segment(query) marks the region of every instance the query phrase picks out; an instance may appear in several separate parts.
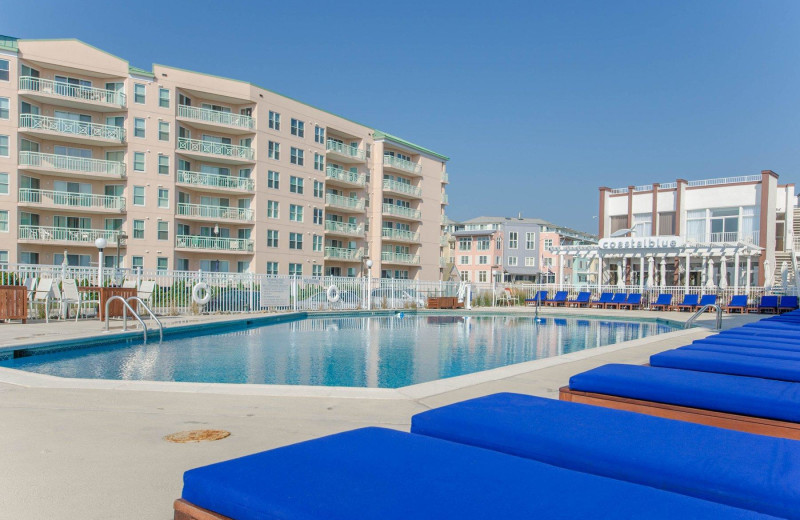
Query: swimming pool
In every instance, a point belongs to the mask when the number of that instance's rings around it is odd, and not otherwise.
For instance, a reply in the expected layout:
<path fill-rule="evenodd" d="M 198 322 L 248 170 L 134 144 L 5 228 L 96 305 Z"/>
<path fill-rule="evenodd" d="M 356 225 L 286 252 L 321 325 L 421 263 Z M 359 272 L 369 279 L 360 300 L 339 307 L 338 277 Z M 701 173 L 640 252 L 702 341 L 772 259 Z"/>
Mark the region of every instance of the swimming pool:
<path fill-rule="evenodd" d="M 399 313 L 379 316 L 313 317 L 265 325 L 241 326 L 211 333 L 197 333 L 168 337 L 161 343 L 128 342 L 33 355 L 0 361 L 0 366 L 62 377 L 95 379 L 301 385 L 351 387 L 394 388 L 461 375 L 645 337 L 676 330 L 674 326 L 660 321 L 616 321 L 570 317 L 535 319 L 529 316 L 509 315 L 440 315 Z"/>

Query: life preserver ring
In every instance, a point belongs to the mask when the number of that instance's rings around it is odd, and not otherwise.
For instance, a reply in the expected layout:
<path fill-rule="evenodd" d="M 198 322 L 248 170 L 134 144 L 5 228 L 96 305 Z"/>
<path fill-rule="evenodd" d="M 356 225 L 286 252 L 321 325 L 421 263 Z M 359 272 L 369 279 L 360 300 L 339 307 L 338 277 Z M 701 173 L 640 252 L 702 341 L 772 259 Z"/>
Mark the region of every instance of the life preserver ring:
<path fill-rule="evenodd" d="M 209 290 L 208 285 L 204 282 L 200 282 L 193 286 L 192 293 L 192 300 L 196 303 L 201 305 L 205 305 L 209 302 L 211 298 L 211 294 Z M 201 291 L 205 291 L 205 295 L 201 297 L 200 294 Z"/>
<path fill-rule="evenodd" d="M 336 285 L 331 285 L 327 290 L 327 300 L 331 303 L 335 303 L 339 301 L 340 297 L 340 291 Z"/>

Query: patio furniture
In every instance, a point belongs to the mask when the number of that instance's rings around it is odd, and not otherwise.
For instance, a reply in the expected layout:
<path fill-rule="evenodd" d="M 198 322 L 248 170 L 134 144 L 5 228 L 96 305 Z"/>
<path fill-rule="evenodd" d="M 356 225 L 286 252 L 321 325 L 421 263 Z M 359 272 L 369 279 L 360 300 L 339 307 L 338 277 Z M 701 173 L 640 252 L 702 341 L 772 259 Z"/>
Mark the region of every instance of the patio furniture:
<path fill-rule="evenodd" d="M 698 304 L 697 309 L 701 308 L 707 305 L 715 305 L 717 300 L 717 294 L 705 294 L 702 295 Z M 709 308 L 706 312 L 712 311 Z"/>
<path fill-rule="evenodd" d="M 778 313 L 786 312 L 794 310 L 798 308 L 798 296 L 781 296 L 779 304 L 777 309 Z"/>
<path fill-rule="evenodd" d="M 734 351 L 712 351 L 689 349 L 683 347 L 658 353 L 650 357 L 650 366 L 668 368 L 734 375 L 793 382 L 800 382 L 800 360 L 780 358 L 769 355 L 769 349 L 763 349 L 759 352 L 750 354 L 744 354 Z"/>
<path fill-rule="evenodd" d="M 734 295 L 729 303 L 726 308 L 727 313 L 731 313 L 735 310 L 737 310 L 741 313 L 747 312 L 748 299 L 747 295 Z"/>
<path fill-rule="evenodd" d="M 63 296 L 62 303 L 66 303 L 68 306 L 73 305 L 77 306 L 75 317 L 76 323 L 84 307 L 88 307 L 97 306 L 97 315 L 99 316 L 100 312 L 99 308 L 100 304 L 100 299 L 92 299 L 88 296 L 89 292 L 80 292 L 78 285 L 74 279 L 66 279 L 62 281 Z"/>
<path fill-rule="evenodd" d="M 619 309 L 627 308 L 631 310 L 641 307 L 642 299 L 642 295 L 639 293 L 631 293 L 627 295 L 625 302 L 618 305 Z"/>
<path fill-rule="evenodd" d="M 113 296 L 120 296 L 124 299 L 137 295 L 136 288 L 84 286 L 86 287 L 79 287 L 79 291 L 83 293 L 95 293 L 98 295 L 97 299 L 99 303 L 99 308 L 97 316 L 99 320 L 105 320 L 105 314 L 106 302 Z M 109 317 L 122 317 L 124 305 L 119 301 L 112 301 L 109 307 Z"/>
<path fill-rule="evenodd" d="M 31 301 L 31 308 L 35 309 L 38 307 L 44 307 L 44 314 L 46 322 L 49 323 L 49 318 L 50 316 L 49 309 L 51 301 L 55 301 L 53 297 L 53 292 L 54 280 L 51 278 L 44 278 L 39 280 L 33 297 Z"/>
<path fill-rule="evenodd" d="M 568 297 L 568 291 L 557 291 L 552 299 L 544 301 L 545 305 L 552 306 L 566 305 L 567 295 Z"/>
<path fill-rule="evenodd" d="M 21 320 L 23 324 L 27 322 L 28 312 L 28 298 L 26 286 L 14 286 L 8 285 L 6 286 L 0 286 L 0 320 Z"/>
<path fill-rule="evenodd" d="M 527 299 L 525 300 L 526 304 L 531 305 L 535 305 L 537 301 L 541 305 L 547 300 L 548 292 L 549 291 L 543 290 L 537 292 L 533 298 Z"/>
<path fill-rule="evenodd" d="M 609 302 L 605 303 L 603 307 L 605 309 L 612 308 L 619 308 L 620 305 L 625 303 L 627 297 L 626 293 L 615 293 Z"/>
<path fill-rule="evenodd" d="M 591 307 L 599 308 L 603 308 L 607 303 L 610 303 L 613 297 L 613 294 L 609 292 L 603 292 L 598 299 L 590 302 Z"/>
<path fill-rule="evenodd" d="M 650 309 L 653 310 L 661 310 L 663 311 L 670 310 L 672 302 L 673 295 L 669 293 L 660 294 L 655 302 L 651 304 Z"/>
<path fill-rule="evenodd" d="M 699 301 L 699 295 L 695 294 L 685 294 L 684 298 L 682 303 L 675 307 L 680 311 L 687 310 L 691 311 L 697 308 Z"/>
<path fill-rule="evenodd" d="M 572 300 L 567 300 L 567 306 L 584 307 L 588 306 L 590 302 L 591 292 L 586 291 L 584 292 L 579 292 L 576 298 Z"/>
<path fill-rule="evenodd" d="M 763 295 L 761 298 L 757 308 L 758 314 L 767 311 L 773 313 L 778 313 L 778 296 L 774 295 Z"/>
<path fill-rule="evenodd" d="M 504 288 L 496 294 L 495 292 L 494 304 L 498 306 L 498 304 L 507 306 L 512 305 L 515 300 L 513 296 L 510 288 Z"/>

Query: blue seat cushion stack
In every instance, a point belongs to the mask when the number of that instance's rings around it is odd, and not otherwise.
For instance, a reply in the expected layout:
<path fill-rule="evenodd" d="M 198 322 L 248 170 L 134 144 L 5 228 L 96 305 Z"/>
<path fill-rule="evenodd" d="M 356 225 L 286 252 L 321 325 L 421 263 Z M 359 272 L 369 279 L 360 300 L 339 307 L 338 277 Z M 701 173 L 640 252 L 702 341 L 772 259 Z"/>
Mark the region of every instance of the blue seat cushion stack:
<path fill-rule="evenodd" d="M 790 359 L 748 355 L 729 352 L 716 352 L 679 348 L 656 354 L 650 357 L 650 365 L 654 367 L 660 367 L 753 377 L 793 382 L 800 382 L 800 361 Z"/>
<path fill-rule="evenodd" d="M 742 346 L 730 344 L 724 344 L 696 342 L 681 348 L 683 350 L 693 350 L 715 352 L 723 352 L 742 355 L 769 358 L 792 360 L 800 362 L 800 349 L 792 348 L 785 349 L 756 347 Z"/>
<path fill-rule="evenodd" d="M 517 394 L 502 393 L 462 402 L 418 414 L 412 418 L 412 432 L 499 451 L 565 468 L 638 483 L 726 504 L 789 518 L 800 518 L 800 442 L 734 431 L 605 408 Z"/>
<path fill-rule="evenodd" d="M 761 514 L 631 483 L 568 470 L 501 453 L 424 436 L 376 428 L 364 428 L 187 471 L 184 475 L 183 498 L 196 505 L 236 520 L 274 519 L 313 520 L 373 519 L 390 520 L 458 518 L 462 520 L 496 518 L 511 519 L 630 518 L 765 518 Z"/>

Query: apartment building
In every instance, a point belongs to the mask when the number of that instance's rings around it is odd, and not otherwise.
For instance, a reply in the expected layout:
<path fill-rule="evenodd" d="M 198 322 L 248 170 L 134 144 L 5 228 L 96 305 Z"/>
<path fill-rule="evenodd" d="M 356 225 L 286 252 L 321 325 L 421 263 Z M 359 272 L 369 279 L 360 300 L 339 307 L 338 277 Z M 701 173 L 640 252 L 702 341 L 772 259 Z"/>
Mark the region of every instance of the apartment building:
<path fill-rule="evenodd" d="M 29 40 L 0 37 L 0 235 L 0 261 L 40 264 L 59 264 L 88 265 L 96 261 L 95 238 L 107 239 L 106 265 L 144 268 L 304 275 L 372 276 L 432 280 L 441 278 L 448 157 L 416 144 L 249 83 L 161 65 L 144 70 L 130 66 L 128 62 L 77 40 Z"/>

